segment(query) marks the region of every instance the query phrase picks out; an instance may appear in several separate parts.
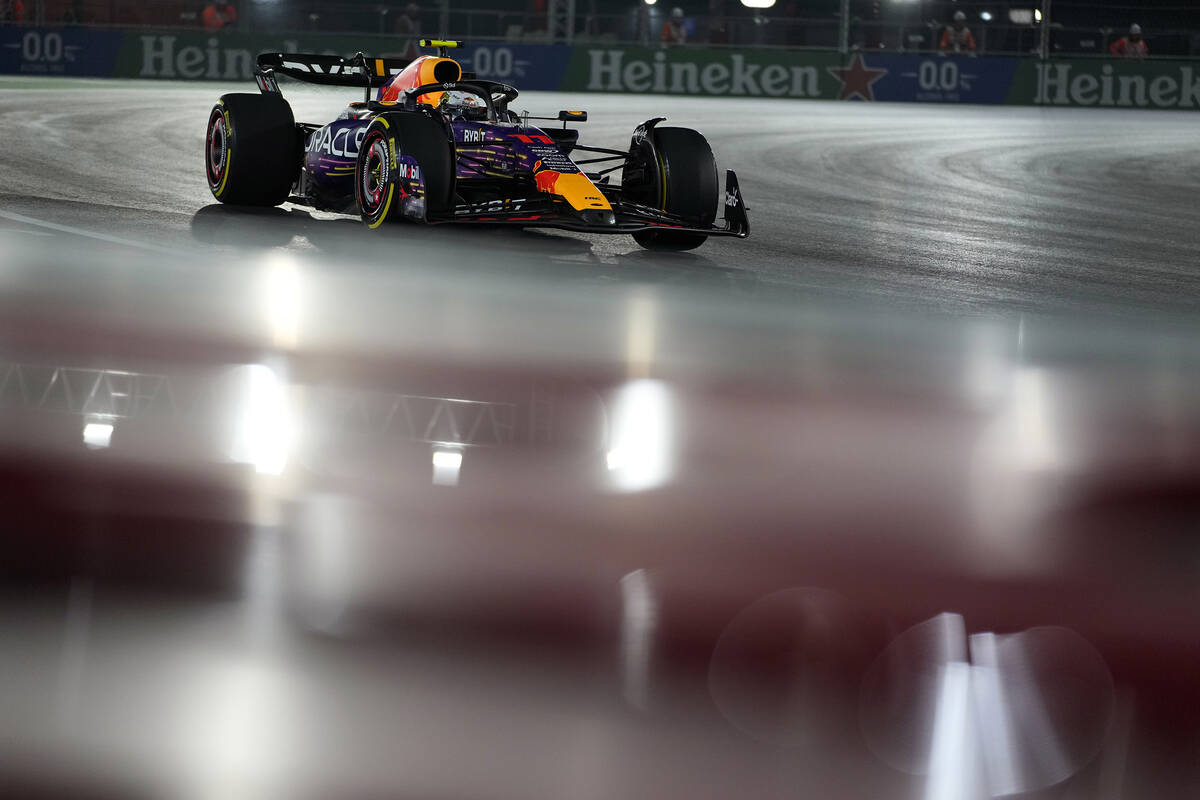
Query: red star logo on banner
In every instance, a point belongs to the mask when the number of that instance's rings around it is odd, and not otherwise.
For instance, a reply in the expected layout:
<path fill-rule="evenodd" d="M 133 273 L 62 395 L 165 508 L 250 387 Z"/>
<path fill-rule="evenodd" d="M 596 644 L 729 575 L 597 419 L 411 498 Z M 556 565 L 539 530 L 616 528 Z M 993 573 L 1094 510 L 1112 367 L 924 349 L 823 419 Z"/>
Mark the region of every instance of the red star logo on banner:
<path fill-rule="evenodd" d="M 875 101 L 872 85 L 887 74 L 888 69 L 870 69 L 864 65 L 862 53 L 856 53 L 851 60 L 849 66 L 842 68 L 827 68 L 828 72 L 842 83 L 839 100 L 852 99 L 856 97 L 866 101 Z"/>

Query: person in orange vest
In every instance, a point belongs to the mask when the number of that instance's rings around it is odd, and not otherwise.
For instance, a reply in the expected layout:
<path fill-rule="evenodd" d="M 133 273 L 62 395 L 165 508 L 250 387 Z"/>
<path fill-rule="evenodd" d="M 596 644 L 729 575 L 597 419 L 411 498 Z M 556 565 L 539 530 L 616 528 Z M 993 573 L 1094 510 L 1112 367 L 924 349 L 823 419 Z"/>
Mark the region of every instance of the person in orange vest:
<path fill-rule="evenodd" d="M 218 3 L 214 2 L 205 7 L 202 13 L 202 21 L 205 29 L 211 31 L 219 31 L 236 23 L 238 15 L 235 6 L 231 3 Z"/>
<path fill-rule="evenodd" d="M 1148 54 L 1148 46 L 1144 39 L 1140 25 L 1132 24 L 1128 34 L 1109 45 L 1111 54 L 1119 58 L 1134 59 L 1144 59 Z"/>
<path fill-rule="evenodd" d="M 672 10 L 670 17 L 663 25 L 660 32 L 660 40 L 662 44 L 671 45 L 685 44 L 687 40 L 687 31 L 684 25 L 684 13 L 681 8 L 677 7 Z"/>
<path fill-rule="evenodd" d="M 976 49 L 976 43 L 972 33 L 966 24 L 966 13 L 957 10 L 953 16 L 953 24 L 945 27 L 939 42 L 939 52 L 944 53 L 974 53 Z"/>

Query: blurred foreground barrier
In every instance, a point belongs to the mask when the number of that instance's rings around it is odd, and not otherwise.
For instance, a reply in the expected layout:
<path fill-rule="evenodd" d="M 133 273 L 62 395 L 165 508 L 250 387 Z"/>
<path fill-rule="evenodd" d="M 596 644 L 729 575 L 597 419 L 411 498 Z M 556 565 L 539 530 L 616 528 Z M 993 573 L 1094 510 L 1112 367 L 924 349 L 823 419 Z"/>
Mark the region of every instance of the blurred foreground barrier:
<path fill-rule="evenodd" d="M 921 102 L 1180 109 L 1200 109 L 1200 63 L 1183 61 L 1119 62 L 1093 58 L 1040 61 L 1033 58 L 964 58 L 922 54 L 838 53 L 773 49 L 723 49 L 545 45 L 486 42 L 471 45 L 460 54 L 465 68 L 484 78 L 509 82 L 525 90 L 675 94 L 700 96 L 823 99 L 880 102 Z M 412 41 L 380 35 L 281 34 L 277 36 L 237 33 L 217 36 L 198 31 L 109 30 L 0 27 L 0 74 L 205 80 L 250 80 L 256 53 L 278 50 L 352 55 L 360 50 L 377 56 L 408 58 L 419 53 Z"/>

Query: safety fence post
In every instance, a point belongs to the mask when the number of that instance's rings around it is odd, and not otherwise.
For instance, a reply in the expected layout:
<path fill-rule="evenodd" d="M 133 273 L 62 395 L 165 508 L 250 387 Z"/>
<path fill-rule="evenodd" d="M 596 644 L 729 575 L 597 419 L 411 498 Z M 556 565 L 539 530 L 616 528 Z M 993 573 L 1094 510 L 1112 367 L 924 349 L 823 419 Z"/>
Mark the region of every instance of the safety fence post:
<path fill-rule="evenodd" d="M 547 29 L 551 43 L 557 43 L 572 44 L 575 30 L 576 14 L 576 0 L 550 0 L 547 4 Z"/>
<path fill-rule="evenodd" d="M 850 0 L 841 0 L 839 24 L 839 52 L 844 56 L 848 54 L 849 50 L 850 10 Z"/>
<path fill-rule="evenodd" d="M 1053 0 L 1042 0 L 1040 32 L 1039 57 L 1043 62 L 1049 58 L 1050 50 L 1051 6 Z"/>

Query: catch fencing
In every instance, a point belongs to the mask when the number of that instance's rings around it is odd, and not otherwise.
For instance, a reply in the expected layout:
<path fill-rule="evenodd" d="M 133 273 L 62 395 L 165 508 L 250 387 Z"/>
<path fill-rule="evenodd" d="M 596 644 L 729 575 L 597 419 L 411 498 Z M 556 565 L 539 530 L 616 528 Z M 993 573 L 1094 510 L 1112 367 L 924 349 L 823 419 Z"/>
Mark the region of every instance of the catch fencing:
<path fill-rule="evenodd" d="M 1143 29 L 1151 58 L 1200 56 L 1200 4 L 1186 0 L 1151 2 L 1126 0 L 777 0 L 770 9 L 751 9 L 734 0 L 663 0 L 650 6 L 640 0 L 423 0 L 417 3 L 393 0 L 257 0 L 234 3 L 237 17 L 227 21 L 235 32 L 258 34 L 277 32 L 445 37 L 507 44 L 658 45 L 674 6 L 684 11 L 681 26 L 688 45 L 706 47 L 817 49 L 845 52 L 924 53 L 939 50 L 945 29 L 959 12 L 979 55 L 1039 55 L 1044 44 L 1047 56 L 1104 56 L 1135 22 Z M 38 26 L 83 25 L 128 29 L 138 27 L 200 29 L 207 0 L 23 0 L 25 23 Z"/>

